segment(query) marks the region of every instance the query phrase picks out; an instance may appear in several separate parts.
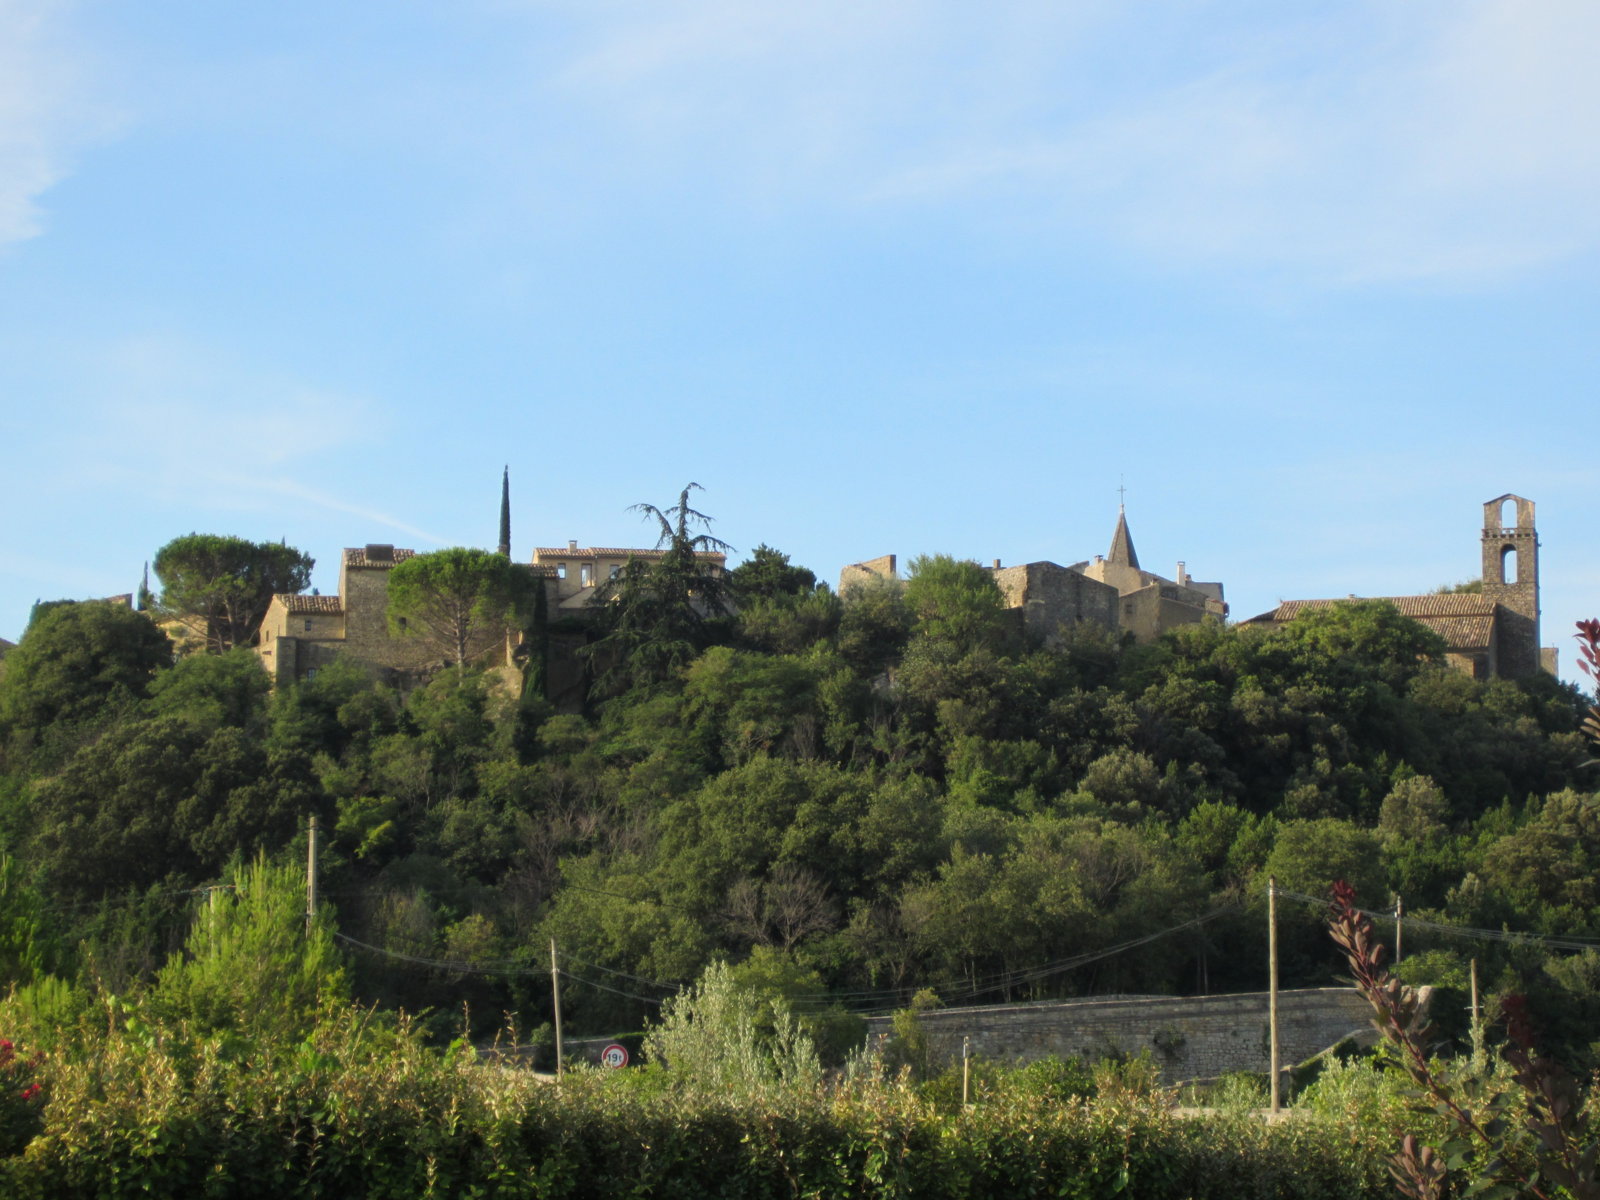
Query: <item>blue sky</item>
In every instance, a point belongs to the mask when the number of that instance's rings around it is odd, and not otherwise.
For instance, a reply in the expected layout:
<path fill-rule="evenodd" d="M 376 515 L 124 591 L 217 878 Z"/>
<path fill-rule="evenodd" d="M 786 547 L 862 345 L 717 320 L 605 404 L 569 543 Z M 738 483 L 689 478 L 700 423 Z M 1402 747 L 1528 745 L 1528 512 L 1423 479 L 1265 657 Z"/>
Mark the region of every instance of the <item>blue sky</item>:
<path fill-rule="evenodd" d="M 627 505 L 669 502 L 694 479 L 721 535 L 745 552 L 764 540 L 831 579 L 841 564 L 887 552 L 1072 562 L 1107 549 L 1121 483 L 1144 564 L 1224 581 L 1236 617 L 1297 597 L 1408 593 L 1477 575 L 1481 502 L 1514 491 L 1539 502 L 1545 629 L 1572 678 L 1571 622 L 1600 613 L 1595 406 L 1600 367 L 1600 7 L 1587 0 L 1418 0 L 1414 3 L 1049 2 L 548 0 L 239 5 L 0 0 L 0 636 L 17 638 L 34 599 L 128 592 L 158 545 L 189 530 L 288 540 L 318 558 L 317 586 L 334 591 L 338 548 L 368 542 L 493 545 L 501 465 L 512 470 L 516 556 L 541 543 L 637 544 L 649 536 Z"/>

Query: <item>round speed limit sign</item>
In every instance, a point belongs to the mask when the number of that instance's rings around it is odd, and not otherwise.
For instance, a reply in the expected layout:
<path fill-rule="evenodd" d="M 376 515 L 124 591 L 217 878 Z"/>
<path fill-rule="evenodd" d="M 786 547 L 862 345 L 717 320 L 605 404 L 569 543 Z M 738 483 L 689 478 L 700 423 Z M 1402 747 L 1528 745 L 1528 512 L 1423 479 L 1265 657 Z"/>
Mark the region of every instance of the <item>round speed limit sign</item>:
<path fill-rule="evenodd" d="M 600 1061 L 607 1068 L 616 1069 L 624 1067 L 629 1063 L 629 1055 L 627 1049 L 622 1045 L 615 1042 L 606 1046 L 601 1052 Z"/>

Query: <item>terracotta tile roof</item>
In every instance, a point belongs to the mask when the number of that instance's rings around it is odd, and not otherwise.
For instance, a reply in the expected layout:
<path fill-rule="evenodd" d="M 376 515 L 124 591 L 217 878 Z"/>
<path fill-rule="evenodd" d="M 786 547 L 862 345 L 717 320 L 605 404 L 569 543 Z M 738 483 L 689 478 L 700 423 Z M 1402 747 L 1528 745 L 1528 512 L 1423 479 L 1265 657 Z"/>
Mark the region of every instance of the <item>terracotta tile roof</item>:
<path fill-rule="evenodd" d="M 590 547 L 536 547 L 533 553 L 535 563 L 551 559 L 613 558 L 633 558 L 641 560 L 657 560 L 664 556 L 665 551 L 658 549 Z M 720 552 L 697 552 L 696 557 L 703 560 L 720 562 L 725 561 L 726 555 Z"/>
<path fill-rule="evenodd" d="M 1451 650 L 1481 649 L 1487 648 L 1491 640 L 1495 619 L 1492 613 L 1458 617 L 1415 617 L 1443 638 Z"/>
<path fill-rule="evenodd" d="M 293 594 L 278 594 L 273 597 L 274 601 L 281 602 L 290 614 L 328 614 L 337 615 L 344 612 L 341 597 L 336 596 Z"/>
<path fill-rule="evenodd" d="M 344 548 L 344 562 L 346 566 L 387 568 L 414 556 L 416 550 L 396 547 L 392 548 L 392 559 L 370 559 L 367 553 L 369 547 Z"/>
<path fill-rule="evenodd" d="M 1492 614 L 1497 602 L 1479 593 L 1446 593 L 1413 596 L 1377 597 L 1394 605 L 1403 615 L 1414 618 L 1429 618 Z M 1290 620 L 1306 609 L 1317 609 L 1351 601 L 1347 599 L 1299 600 L 1282 602 L 1269 618 L 1281 621 Z M 1356 597 L 1357 600 L 1370 598 Z"/>
<path fill-rule="evenodd" d="M 1440 635 L 1452 650 L 1478 649 L 1488 646 L 1493 631 L 1497 602 L 1481 594 L 1465 593 L 1448 593 L 1415 596 L 1360 598 L 1353 599 L 1383 599 L 1394 605 L 1403 615 L 1419 621 Z M 1290 621 L 1303 612 L 1351 602 L 1351 598 L 1284 601 L 1275 609 L 1246 620 L 1243 624 L 1277 625 Z"/>

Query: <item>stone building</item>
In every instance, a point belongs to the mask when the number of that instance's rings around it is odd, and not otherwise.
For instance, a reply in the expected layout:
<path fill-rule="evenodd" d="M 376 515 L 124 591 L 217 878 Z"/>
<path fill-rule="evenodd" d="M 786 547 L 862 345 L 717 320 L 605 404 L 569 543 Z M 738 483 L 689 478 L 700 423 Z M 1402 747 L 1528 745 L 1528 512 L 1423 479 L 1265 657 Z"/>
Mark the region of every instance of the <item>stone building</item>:
<path fill-rule="evenodd" d="M 875 581 L 898 579 L 897 564 L 897 555 L 889 554 L 872 559 L 844 566 L 841 570 L 837 592 L 842 597 L 848 587 L 869 585 Z"/>
<path fill-rule="evenodd" d="M 256 650 L 275 684 L 299 681 L 341 656 L 349 656 L 379 669 L 413 677 L 437 666 L 437 655 L 423 642 L 390 633 L 387 614 L 389 572 L 417 552 L 384 544 L 371 544 L 342 551 L 338 595 L 274 595 L 261 625 Z M 573 540 L 564 548 L 535 548 L 528 569 L 545 582 L 547 618 L 552 626 L 547 643 L 550 698 L 566 704 L 581 693 L 583 672 L 575 651 L 588 641 L 582 626 L 601 582 L 617 577 L 630 561 L 659 561 L 664 551 L 626 548 L 581 548 Z M 480 655 L 501 665 L 514 661 L 518 633 L 485 637 Z M 503 492 L 500 552 L 509 557 L 509 498 Z M 725 569 L 726 556 L 718 552 L 699 555 L 719 573 Z"/>
<path fill-rule="evenodd" d="M 589 666 L 579 653 L 591 640 L 590 625 L 598 599 L 598 589 L 624 572 L 630 562 L 649 563 L 659 561 L 665 553 L 662 549 L 582 547 L 570 539 L 565 547 L 535 547 L 530 568 L 544 580 L 547 621 L 545 637 L 545 697 L 561 711 L 579 711 L 587 694 Z M 696 556 L 720 576 L 726 569 L 726 555 L 719 552 L 700 552 Z"/>
<path fill-rule="evenodd" d="M 1109 554 L 1066 567 L 1046 560 L 1004 568 L 997 558 L 990 568 L 1008 609 L 1018 611 L 1024 628 L 1049 644 L 1074 627 L 1085 622 L 1116 632 L 1127 632 L 1143 643 L 1175 627 L 1208 619 L 1222 621 L 1227 613 L 1221 582 L 1198 582 L 1188 577 L 1184 563 L 1178 563 L 1178 580 L 1170 580 L 1140 568 L 1124 512 L 1120 511 Z M 897 578 L 897 556 L 891 554 L 845 566 L 840 572 L 839 591 L 875 580 Z"/>
<path fill-rule="evenodd" d="M 1508 493 L 1484 504 L 1481 540 L 1481 575 L 1477 591 L 1386 597 L 1404 615 L 1423 623 L 1445 639 L 1448 664 L 1476 678 L 1522 678 L 1540 671 L 1557 673 L 1557 649 L 1540 646 L 1539 564 L 1534 502 Z M 1307 609 L 1324 608 L 1358 599 L 1351 595 L 1343 599 L 1283 601 L 1272 610 L 1250 619 L 1244 624 L 1277 628 Z"/>
<path fill-rule="evenodd" d="M 397 564 L 413 557 L 416 551 L 387 544 L 372 544 L 342 550 L 338 596 L 277 594 L 272 598 L 260 629 L 256 650 L 275 685 L 303 680 L 341 655 L 349 655 L 378 668 L 398 672 L 417 672 L 430 665 L 430 652 L 421 642 L 391 635 L 387 621 L 388 572 Z"/>
<path fill-rule="evenodd" d="M 1169 579 L 1141 568 L 1127 524 L 1125 510 L 1121 508 L 1108 555 L 1072 565 L 1072 570 L 1115 588 L 1118 595 L 1118 620 L 1120 629 L 1132 633 L 1137 642 L 1151 642 L 1170 629 L 1211 619 L 1220 622 L 1228 615 L 1222 582 L 1198 582 L 1188 575 L 1184 561 L 1177 562 L 1176 579 Z"/>
<path fill-rule="evenodd" d="M 531 555 L 534 572 L 546 580 L 547 609 L 551 618 L 582 615 L 593 604 L 597 589 L 604 583 L 619 577 L 630 561 L 645 563 L 659 561 L 666 551 L 657 549 L 579 547 L 575 540 L 569 540 L 566 547 L 536 547 Z M 711 564 L 713 574 L 722 574 L 726 568 L 726 555 L 719 552 L 700 552 L 695 556 L 703 563 Z"/>
<path fill-rule="evenodd" d="M 1024 629 L 1047 645 L 1054 645 L 1072 628 L 1085 623 L 1114 631 L 1118 628 L 1117 594 L 1114 589 L 1075 570 L 1045 561 L 1004 568 L 996 559 L 990 569 L 1008 608 L 1019 614 Z"/>

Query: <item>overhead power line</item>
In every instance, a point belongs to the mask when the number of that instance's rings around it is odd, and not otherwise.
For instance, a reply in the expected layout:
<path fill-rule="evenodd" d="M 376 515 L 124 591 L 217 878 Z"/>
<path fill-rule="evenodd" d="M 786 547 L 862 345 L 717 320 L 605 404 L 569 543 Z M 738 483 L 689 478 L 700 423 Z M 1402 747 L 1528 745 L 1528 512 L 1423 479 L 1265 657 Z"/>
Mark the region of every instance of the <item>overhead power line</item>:
<path fill-rule="evenodd" d="M 506 960 L 499 963 L 478 963 L 461 960 L 444 960 L 403 953 L 374 945 L 335 931 L 333 935 L 335 939 L 379 956 L 412 965 L 450 973 L 500 977 L 533 977 L 548 978 L 552 972 L 546 967 L 535 967 Z M 557 973 L 563 978 L 599 990 L 658 1006 L 664 1002 L 664 998 L 649 997 L 614 987 L 560 968 Z"/>
<path fill-rule="evenodd" d="M 1600 948 L 1600 939 L 1589 939 L 1567 936 L 1548 936 L 1522 932 L 1455 925 L 1422 919 L 1407 915 L 1403 919 L 1406 928 L 1425 930 L 1446 936 L 1472 940 L 1497 941 L 1514 944 L 1538 945 L 1560 949 L 1579 950 Z M 1299 901 L 1313 907 L 1326 909 L 1329 905 L 1328 899 L 1279 889 L 1278 896 Z M 1357 908 L 1355 911 L 1376 921 L 1395 922 L 1397 918 L 1393 912 Z"/>
<path fill-rule="evenodd" d="M 952 999 L 966 999 L 989 992 L 1042 980 L 1137 948 L 1173 934 L 1201 926 L 1239 907 L 1228 906 L 1155 932 L 1108 947 L 1028 969 L 1012 971 L 977 981 L 965 980 L 934 986 Z M 548 978 L 551 970 L 510 960 L 487 962 L 437 959 L 386 949 L 336 931 L 332 935 L 341 942 L 395 961 L 444 972 L 475 975 Z M 869 1014 L 881 1007 L 873 1001 L 899 1000 L 905 988 L 855 992 L 818 992 L 793 994 L 786 999 L 813 1008 L 845 1002 L 851 1010 Z M 605 992 L 659 1006 L 665 998 L 647 996 L 562 969 L 558 973 L 565 978 Z M 676 993 L 686 985 L 653 980 L 566 955 L 567 959 L 618 978 Z"/>

